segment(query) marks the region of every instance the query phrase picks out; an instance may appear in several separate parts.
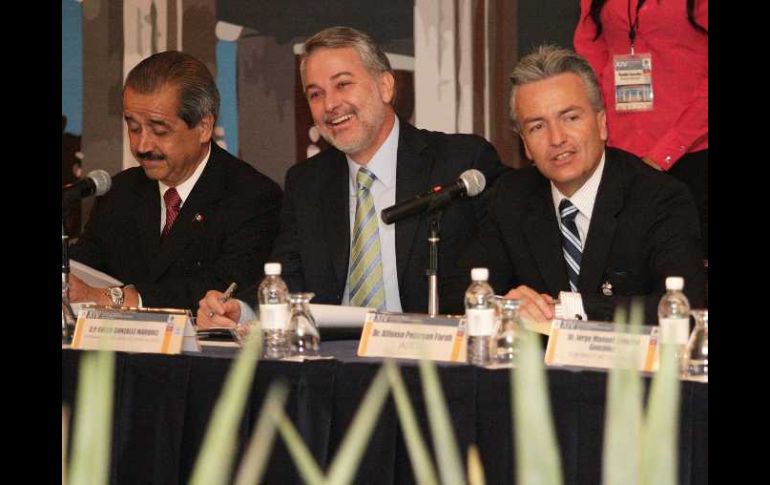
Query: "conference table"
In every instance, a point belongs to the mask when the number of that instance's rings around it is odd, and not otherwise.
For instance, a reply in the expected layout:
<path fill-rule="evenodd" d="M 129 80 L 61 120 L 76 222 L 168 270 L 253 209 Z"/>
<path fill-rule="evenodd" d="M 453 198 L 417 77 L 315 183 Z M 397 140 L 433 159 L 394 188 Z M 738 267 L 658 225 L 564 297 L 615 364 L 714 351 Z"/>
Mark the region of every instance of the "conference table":
<path fill-rule="evenodd" d="M 237 349 L 205 346 L 201 354 L 165 355 L 130 353 L 116 353 L 115 391 L 110 480 L 114 484 L 184 484 L 189 480 L 213 408 Z M 323 470 L 330 464 L 382 360 L 356 357 L 357 340 L 324 341 L 321 353 L 334 358 L 297 362 L 260 360 L 239 428 L 238 441 L 239 458 L 258 418 L 266 391 L 273 380 L 284 380 L 290 390 L 285 410 Z M 438 363 L 438 372 L 464 462 L 469 444 L 478 444 L 488 484 L 515 483 L 515 447 L 511 424 L 509 370 L 481 368 L 462 364 Z M 547 377 L 565 484 L 601 484 L 601 462 L 607 379 L 607 374 L 601 371 L 548 368 Z M 358 469 L 355 484 L 407 484 L 415 481 L 392 396 L 388 397 Z M 681 385 L 681 406 L 679 432 L 679 484 L 708 484 L 708 384 L 684 381 Z M 263 482 L 269 484 L 303 483 L 281 438 L 277 434 Z M 417 362 L 399 361 L 399 365 L 427 445 L 433 449 Z M 77 383 L 77 368 L 82 351 L 62 348 L 62 402 L 72 406 Z M 645 396 L 649 387 L 649 378 L 645 378 Z"/>

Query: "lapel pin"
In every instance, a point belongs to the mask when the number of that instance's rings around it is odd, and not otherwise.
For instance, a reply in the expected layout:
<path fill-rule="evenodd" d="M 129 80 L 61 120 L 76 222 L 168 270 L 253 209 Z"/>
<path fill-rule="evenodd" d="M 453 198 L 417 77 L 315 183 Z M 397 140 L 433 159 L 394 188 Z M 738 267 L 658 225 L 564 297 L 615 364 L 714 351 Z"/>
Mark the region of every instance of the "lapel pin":
<path fill-rule="evenodd" d="M 198 222 L 202 222 L 204 218 L 202 214 L 198 213 L 197 213 L 194 218 L 195 221 Z"/>
<path fill-rule="evenodd" d="M 613 294 L 613 289 L 612 285 L 609 281 L 605 281 L 601 286 L 601 291 L 604 296 L 612 296 Z"/>

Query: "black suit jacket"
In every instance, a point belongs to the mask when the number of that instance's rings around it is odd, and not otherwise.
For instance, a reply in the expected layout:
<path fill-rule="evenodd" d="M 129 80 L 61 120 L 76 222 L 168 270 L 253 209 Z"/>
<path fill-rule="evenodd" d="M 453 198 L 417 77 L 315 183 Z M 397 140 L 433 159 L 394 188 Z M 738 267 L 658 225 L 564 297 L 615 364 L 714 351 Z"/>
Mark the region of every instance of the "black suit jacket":
<path fill-rule="evenodd" d="M 281 191 L 276 183 L 247 164 L 212 143 L 208 163 L 183 206 L 167 238 L 161 244 L 161 200 L 157 181 L 147 178 L 141 167 L 127 169 L 114 177 L 110 191 L 98 199 L 82 236 L 70 251 L 71 257 L 135 286 L 140 293 L 144 306 L 197 309 L 199 299 L 210 289 L 224 290 L 232 280 L 242 288 L 253 284 L 261 275 L 278 229 Z"/>
<path fill-rule="evenodd" d="M 665 277 L 684 276 L 685 291 L 694 309 L 705 304 L 705 276 L 699 242 L 698 218 L 692 197 L 685 186 L 669 175 L 653 170 L 632 154 L 607 147 L 604 170 L 598 191 L 582 258 L 578 285 L 587 315 L 592 319 L 612 320 L 615 305 L 636 296 L 646 297 L 646 321 L 656 324 L 656 306 L 665 289 Z M 463 267 L 489 266 L 490 282 L 499 295 L 514 287 L 523 284 L 556 297 L 560 291 L 570 291 L 562 247 L 562 237 L 559 231 L 549 181 L 533 165 L 500 177 L 493 191 L 488 220 L 462 259 Z M 606 282 L 612 285 L 613 296 L 604 296 L 600 288 Z"/>
<path fill-rule="evenodd" d="M 349 198 L 349 171 L 345 155 L 337 149 L 331 148 L 292 167 L 287 173 L 280 230 L 271 259 L 282 263 L 283 276 L 291 291 L 313 291 L 316 295 L 314 303 L 341 304 L 348 274 L 350 242 Z M 482 138 L 474 135 L 451 135 L 418 129 L 401 120 L 397 156 L 396 187 L 396 202 L 408 199 L 437 185 L 454 182 L 463 171 L 474 167 L 484 173 L 489 186 L 504 169 L 494 148 Z M 485 197 L 455 200 L 445 211 L 440 226 L 439 272 L 440 310 L 446 313 L 463 312 L 462 291 L 465 280 L 456 264 L 460 252 L 475 233 L 486 211 Z M 427 223 L 423 214 L 396 222 L 396 263 L 401 304 L 404 312 L 427 312 L 427 280 L 425 274 L 428 262 Z"/>

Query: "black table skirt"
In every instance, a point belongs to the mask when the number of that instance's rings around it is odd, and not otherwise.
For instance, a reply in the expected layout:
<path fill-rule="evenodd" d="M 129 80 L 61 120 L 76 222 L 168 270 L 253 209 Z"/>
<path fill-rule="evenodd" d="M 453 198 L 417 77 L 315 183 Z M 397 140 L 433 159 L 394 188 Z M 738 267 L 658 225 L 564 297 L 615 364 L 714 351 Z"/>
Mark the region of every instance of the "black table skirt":
<path fill-rule="evenodd" d="M 115 414 L 110 482 L 114 484 L 180 484 L 188 482 L 212 410 L 232 361 L 232 351 L 210 349 L 200 355 L 170 356 L 118 353 L 116 361 Z M 240 428 L 238 453 L 242 452 L 258 417 L 267 388 L 273 380 L 282 379 L 290 388 L 286 411 L 322 468 L 327 468 L 380 364 L 377 359 L 363 359 L 355 357 L 356 341 L 324 342 L 324 354 L 336 356 L 334 360 L 317 360 L 303 363 L 260 361 Z M 511 432 L 509 370 L 489 370 L 463 365 L 441 364 L 438 371 L 464 461 L 469 443 L 476 443 L 480 450 L 488 484 L 514 483 L 514 444 Z M 601 484 L 601 462 L 607 374 L 599 372 L 550 369 L 547 376 L 566 484 Z M 356 484 L 400 484 L 415 483 L 393 400 L 388 398 L 358 471 Z M 708 484 L 708 385 L 683 381 L 679 437 L 679 475 L 681 484 Z M 301 483 L 281 437 L 277 437 L 263 482 L 271 484 Z M 428 447 L 432 447 L 418 369 L 414 362 L 402 362 L 401 370 Z M 62 401 L 71 406 L 75 392 L 80 351 L 62 350 Z"/>

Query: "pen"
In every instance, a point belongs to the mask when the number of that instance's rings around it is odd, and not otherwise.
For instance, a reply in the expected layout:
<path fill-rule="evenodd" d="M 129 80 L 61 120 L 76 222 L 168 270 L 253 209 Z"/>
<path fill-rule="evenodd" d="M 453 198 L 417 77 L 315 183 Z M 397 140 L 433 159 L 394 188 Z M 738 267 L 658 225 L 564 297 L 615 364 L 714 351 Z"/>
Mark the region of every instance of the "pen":
<path fill-rule="evenodd" d="M 224 303 L 228 301 L 232 296 L 236 290 L 238 286 L 236 282 L 232 282 L 225 291 L 223 295 L 220 299 L 221 302 Z M 210 319 L 214 317 L 215 313 L 214 311 L 209 311 L 208 318 Z"/>

